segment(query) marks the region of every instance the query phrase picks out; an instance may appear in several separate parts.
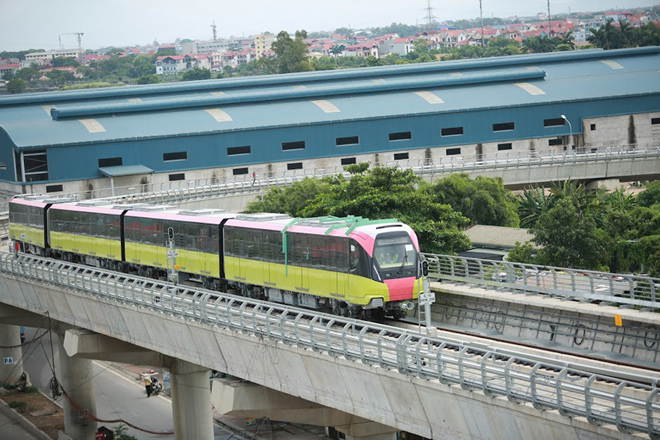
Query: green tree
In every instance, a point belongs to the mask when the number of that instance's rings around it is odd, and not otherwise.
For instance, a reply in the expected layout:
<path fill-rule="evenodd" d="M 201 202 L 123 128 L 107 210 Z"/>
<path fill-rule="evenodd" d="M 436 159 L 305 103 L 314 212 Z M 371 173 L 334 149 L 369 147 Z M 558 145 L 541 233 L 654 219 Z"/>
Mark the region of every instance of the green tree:
<path fill-rule="evenodd" d="M 264 196 L 258 196 L 257 200 L 248 204 L 245 211 L 249 213 L 260 212 L 287 213 L 293 217 L 302 217 L 304 209 L 319 195 L 328 191 L 331 183 L 326 179 L 319 179 L 305 178 L 305 179 L 284 188 L 275 187 L 270 189 Z"/>
<path fill-rule="evenodd" d="M 75 80 L 75 78 L 72 72 L 58 70 L 54 70 L 45 74 L 53 83 L 59 86 L 66 84 L 67 82 L 71 82 Z"/>
<path fill-rule="evenodd" d="M 591 29 L 591 34 L 587 39 L 588 42 L 606 50 L 613 49 L 617 49 L 626 47 L 623 33 L 613 25 L 613 20 L 609 18 L 604 25 L 597 29 Z"/>
<path fill-rule="evenodd" d="M 140 84 L 155 84 L 160 83 L 158 76 L 154 75 L 143 75 L 138 78 L 137 83 Z"/>
<path fill-rule="evenodd" d="M 10 81 L 17 77 L 13 70 L 8 70 L 10 71 L 5 72 L 1 79 L 3 79 L 7 81 Z"/>
<path fill-rule="evenodd" d="M 450 205 L 454 209 L 469 219 L 471 224 L 495 225 L 499 226 L 518 227 L 520 222 L 516 209 L 515 199 L 511 192 L 505 189 L 501 178 L 490 178 L 479 176 L 473 180 L 465 172 L 451 175 L 440 180 L 432 187 L 438 202 Z"/>
<path fill-rule="evenodd" d="M 536 260 L 534 256 L 535 251 L 533 245 L 529 242 L 521 243 L 516 241 L 515 247 L 508 252 L 506 259 L 507 261 L 526 264 L 536 264 Z"/>
<path fill-rule="evenodd" d="M 545 190 L 541 187 L 532 187 L 524 190 L 522 195 L 518 196 L 517 201 L 517 210 L 520 220 L 521 227 L 525 228 L 529 228 L 535 225 L 541 215 L 549 210 L 554 205 L 555 197 L 551 194 L 546 195 Z"/>
<path fill-rule="evenodd" d="M 306 31 L 302 30 L 295 33 L 295 38 L 292 39 L 287 32 L 282 31 L 278 34 L 276 39 L 271 46 L 277 57 L 278 73 L 286 73 L 306 71 L 311 71 L 313 68 L 308 59 L 307 52 L 307 45 L 304 40 L 307 36 Z"/>
<path fill-rule="evenodd" d="M 519 54 L 520 52 L 520 43 L 514 39 L 504 38 L 495 38 L 489 42 L 486 51 L 485 56 L 491 57 L 496 56 L 503 56 Z"/>
<path fill-rule="evenodd" d="M 186 71 L 182 74 L 181 79 L 184 81 L 192 81 L 210 79 L 211 77 L 211 71 L 208 69 L 204 69 L 196 67 Z"/>
<path fill-rule="evenodd" d="M 656 204 L 660 204 L 660 180 L 649 183 L 646 187 L 645 190 L 639 193 L 636 198 L 637 204 L 644 207 L 650 207 Z"/>
<path fill-rule="evenodd" d="M 591 216 L 582 216 L 570 198 L 564 198 L 558 200 L 550 210 L 539 217 L 538 222 L 530 229 L 534 237 L 533 242 L 541 246 L 537 256 L 538 264 L 575 268 L 599 270 L 609 267 L 609 252 L 611 241 L 605 232 L 597 227 L 596 223 Z"/>
<path fill-rule="evenodd" d="M 344 45 L 339 45 L 335 44 L 329 49 L 329 53 L 330 53 L 334 56 L 335 62 L 336 64 L 337 62 L 337 57 L 344 51 L 345 47 Z"/>
<path fill-rule="evenodd" d="M 40 75 L 39 71 L 33 66 L 21 69 L 16 73 L 16 77 L 19 78 L 23 79 L 28 82 L 33 80 L 39 77 Z"/>
<path fill-rule="evenodd" d="M 552 52 L 555 47 L 552 40 L 546 35 L 543 35 L 538 37 L 532 37 L 525 39 L 522 43 L 522 49 L 523 53 L 541 53 Z"/>
<path fill-rule="evenodd" d="M 51 63 L 52 67 L 65 67 L 69 66 L 76 67 L 80 65 L 76 59 L 72 57 L 58 57 L 54 59 L 53 59 Z"/>
<path fill-rule="evenodd" d="M 10 80 L 6 85 L 6 89 L 8 93 L 13 94 L 19 94 L 25 91 L 27 86 L 27 84 L 25 80 L 18 78 L 17 78 Z"/>

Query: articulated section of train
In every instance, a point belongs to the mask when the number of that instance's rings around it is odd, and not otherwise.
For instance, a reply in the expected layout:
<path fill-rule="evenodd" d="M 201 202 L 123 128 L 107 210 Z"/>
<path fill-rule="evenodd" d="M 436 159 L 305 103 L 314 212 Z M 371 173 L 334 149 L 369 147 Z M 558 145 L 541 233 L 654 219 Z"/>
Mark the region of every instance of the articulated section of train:
<path fill-rule="evenodd" d="M 207 288 L 238 293 L 242 295 L 354 317 L 378 318 L 383 316 L 404 317 L 406 310 L 412 309 L 421 289 L 421 262 L 419 244 L 414 231 L 407 225 L 395 220 L 371 220 L 355 217 L 292 218 L 282 214 L 242 214 L 209 210 L 185 211 L 169 206 L 139 205 L 110 205 L 102 201 L 75 202 L 38 196 L 20 196 L 10 200 L 10 237 L 14 251 L 29 253 L 156 278 L 165 278 L 176 274 L 177 282 L 198 282 Z"/>

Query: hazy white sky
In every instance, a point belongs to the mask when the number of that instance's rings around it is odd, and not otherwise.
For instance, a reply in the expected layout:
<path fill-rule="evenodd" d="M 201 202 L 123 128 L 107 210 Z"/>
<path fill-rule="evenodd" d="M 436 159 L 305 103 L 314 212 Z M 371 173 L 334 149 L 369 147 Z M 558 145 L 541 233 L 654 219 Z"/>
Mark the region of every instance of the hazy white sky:
<path fill-rule="evenodd" d="M 266 31 L 274 33 L 284 30 L 291 32 L 301 28 L 310 31 L 333 30 L 340 27 L 360 28 L 385 26 L 395 22 L 410 24 L 423 23 L 426 15 L 427 0 L 241 0 L 188 0 L 0 0 L 0 50 L 17 51 L 31 48 L 54 49 L 59 47 L 59 37 L 65 49 L 78 47 L 75 35 L 63 35 L 79 32 L 83 33 L 83 48 L 90 49 L 111 46 L 144 45 L 156 39 L 162 44 L 172 42 L 177 38 L 212 39 L 211 23 L 216 21 L 218 37 L 245 36 Z M 551 13 L 603 10 L 613 8 L 623 9 L 658 4 L 660 0 L 550 0 Z M 547 0 L 483 0 L 483 17 L 527 16 L 547 11 Z M 439 21 L 479 17 L 479 0 L 430 0 L 434 15 Z"/>

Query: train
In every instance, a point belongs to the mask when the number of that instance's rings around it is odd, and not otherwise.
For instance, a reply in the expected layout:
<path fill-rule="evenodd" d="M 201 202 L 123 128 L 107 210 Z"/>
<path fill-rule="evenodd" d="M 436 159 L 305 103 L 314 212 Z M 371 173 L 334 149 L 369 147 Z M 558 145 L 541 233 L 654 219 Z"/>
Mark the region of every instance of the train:
<path fill-rule="evenodd" d="M 377 319 L 385 317 L 401 318 L 414 307 L 422 287 L 423 268 L 418 239 L 411 227 L 396 220 L 372 220 L 353 216 L 343 217 L 293 218 L 285 214 L 262 213 L 252 214 L 232 213 L 221 210 L 184 210 L 169 206 L 144 204 L 118 205 L 101 200 L 77 201 L 41 196 L 14 196 L 9 203 L 9 239 L 14 252 L 32 254 L 175 282 L 199 283 L 205 288 L 356 318 Z"/>

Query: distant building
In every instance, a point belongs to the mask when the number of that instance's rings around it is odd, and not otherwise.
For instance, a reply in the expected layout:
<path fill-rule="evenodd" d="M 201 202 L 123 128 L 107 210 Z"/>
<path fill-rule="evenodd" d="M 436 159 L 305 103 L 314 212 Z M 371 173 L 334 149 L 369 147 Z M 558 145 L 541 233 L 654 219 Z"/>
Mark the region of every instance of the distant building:
<path fill-rule="evenodd" d="M 11 63 L 13 64 L 6 64 L 0 65 L 0 78 L 4 78 L 7 73 L 10 72 L 16 73 L 17 71 L 21 69 L 21 64 L 15 63 Z"/>
<path fill-rule="evenodd" d="M 68 49 L 63 49 L 61 50 L 56 50 L 41 52 L 37 52 L 26 54 L 24 64 L 26 67 L 32 64 L 43 65 L 48 64 L 56 58 L 63 57 L 74 58 L 78 58 L 79 54 L 78 50 Z"/>
<path fill-rule="evenodd" d="M 255 35 L 254 40 L 254 44 L 255 56 L 257 60 L 263 57 L 269 52 L 270 52 L 272 43 L 275 41 L 275 36 L 267 31 L 266 33 Z"/>
<path fill-rule="evenodd" d="M 156 75 L 172 75 L 196 68 L 207 69 L 211 70 L 212 66 L 212 57 L 207 54 L 195 56 L 186 55 L 164 56 L 159 56 L 156 61 Z"/>

